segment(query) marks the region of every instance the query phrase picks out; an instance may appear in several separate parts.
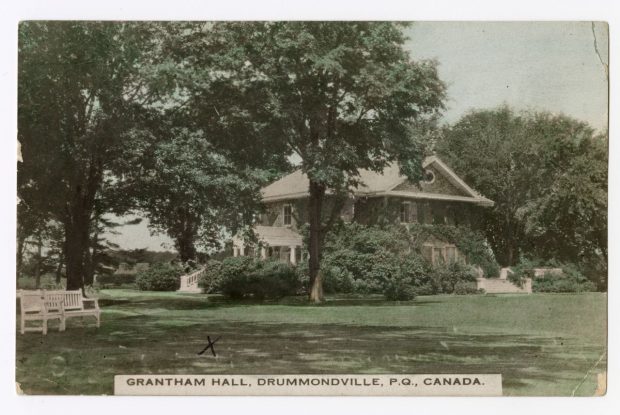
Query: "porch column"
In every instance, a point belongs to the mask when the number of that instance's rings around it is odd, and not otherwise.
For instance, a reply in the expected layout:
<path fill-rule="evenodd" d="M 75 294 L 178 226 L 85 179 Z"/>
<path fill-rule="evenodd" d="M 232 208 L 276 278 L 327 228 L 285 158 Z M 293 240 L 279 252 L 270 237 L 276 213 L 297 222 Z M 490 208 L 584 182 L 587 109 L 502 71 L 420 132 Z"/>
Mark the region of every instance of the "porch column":
<path fill-rule="evenodd" d="M 296 246 L 291 246 L 289 247 L 290 251 L 290 263 L 294 265 L 296 265 Z"/>
<path fill-rule="evenodd" d="M 260 256 L 261 254 L 261 259 L 266 259 L 267 257 L 267 252 L 265 247 L 263 247 L 265 246 L 261 247 Z"/>
<path fill-rule="evenodd" d="M 239 255 L 241 256 L 245 256 L 245 245 L 242 243 L 239 248 Z"/>
<path fill-rule="evenodd" d="M 233 246 L 233 256 L 235 257 L 239 256 L 239 248 L 237 246 Z"/>

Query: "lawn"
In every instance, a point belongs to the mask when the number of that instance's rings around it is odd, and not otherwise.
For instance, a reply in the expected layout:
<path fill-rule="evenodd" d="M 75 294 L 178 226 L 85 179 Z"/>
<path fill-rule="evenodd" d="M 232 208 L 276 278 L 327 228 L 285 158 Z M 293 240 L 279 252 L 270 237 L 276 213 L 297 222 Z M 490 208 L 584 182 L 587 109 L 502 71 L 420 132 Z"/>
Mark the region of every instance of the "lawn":
<path fill-rule="evenodd" d="M 16 378 L 25 394 L 112 394 L 114 374 L 239 374 L 396 373 L 502 373 L 505 395 L 592 395 L 596 388 L 596 374 L 605 371 L 607 295 L 599 293 L 420 297 L 410 302 L 390 303 L 377 299 L 351 299 L 333 298 L 319 306 L 308 305 L 301 299 L 292 299 L 272 304 L 228 303 L 218 298 L 198 294 L 152 293 L 118 289 L 101 291 L 102 325 L 98 330 L 89 320 L 69 319 L 66 332 L 58 333 L 55 327 L 45 337 L 37 333 L 17 334 Z M 207 343 L 207 335 L 220 338 L 215 347 L 217 358 L 208 353 L 197 355 Z"/>

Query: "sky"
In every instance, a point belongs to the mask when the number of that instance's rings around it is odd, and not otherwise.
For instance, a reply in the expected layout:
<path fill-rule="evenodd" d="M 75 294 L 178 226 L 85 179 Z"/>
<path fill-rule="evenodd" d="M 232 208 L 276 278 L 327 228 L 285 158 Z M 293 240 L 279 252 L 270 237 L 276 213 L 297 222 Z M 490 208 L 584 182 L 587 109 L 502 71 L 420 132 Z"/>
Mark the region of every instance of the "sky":
<path fill-rule="evenodd" d="M 607 84 L 605 70 L 595 51 L 591 22 L 489 22 L 485 23 L 469 22 L 416 22 L 407 32 L 410 38 L 407 47 L 414 59 L 438 59 L 440 77 L 448 86 L 448 101 L 444 119 L 448 122 L 454 122 L 470 109 L 495 107 L 505 103 L 517 109 L 545 110 L 562 113 L 588 122 L 598 130 L 605 130 L 607 125 Z M 607 26 L 602 23 L 595 23 L 595 30 L 598 49 L 604 62 L 608 64 Z"/>
<path fill-rule="evenodd" d="M 417 22 L 405 31 L 409 38 L 406 46 L 413 59 L 436 59 L 439 64 L 439 76 L 447 85 L 447 100 L 443 120 L 451 124 L 472 109 L 492 108 L 505 104 L 519 110 L 547 111 L 564 114 L 587 122 L 601 132 L 607 129 L 608 86 L 605 69 L 601 61 L 608 64 L 608 47 L 607 26 L 602 23 L 595 23 L 595 37 L 590 22 Z M 109 239 L 125 249 L 146 248 L 159 251 L 173 249 L 173 242 L 165 235 L 150 235 L 146 220 L 140 224 L 119 228 L 120 235 L 108 235 Z M 596 52 L 595 39 L 600 56 Z"/>

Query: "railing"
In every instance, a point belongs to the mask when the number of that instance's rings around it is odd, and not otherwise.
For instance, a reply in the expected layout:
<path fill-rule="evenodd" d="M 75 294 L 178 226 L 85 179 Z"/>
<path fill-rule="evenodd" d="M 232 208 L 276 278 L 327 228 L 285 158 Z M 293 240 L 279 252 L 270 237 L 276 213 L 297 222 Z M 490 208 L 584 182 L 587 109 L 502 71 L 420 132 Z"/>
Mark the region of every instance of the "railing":
<path fill-rule="evenodd" d="M 180 279 L 180 286 L 179 291 L 185 291 L 183 290 L 193 289 L 197 288 L 197 285 L 200 278 L 205 272 L 207 268 L 202 268 L 190 274 L 181 276 Z"/>

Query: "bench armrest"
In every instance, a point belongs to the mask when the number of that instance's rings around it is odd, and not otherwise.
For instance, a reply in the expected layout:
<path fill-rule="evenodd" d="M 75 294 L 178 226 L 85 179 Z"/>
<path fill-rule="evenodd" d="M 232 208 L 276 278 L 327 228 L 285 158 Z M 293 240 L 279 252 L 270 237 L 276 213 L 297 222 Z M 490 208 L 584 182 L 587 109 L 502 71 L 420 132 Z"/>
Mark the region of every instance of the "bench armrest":
<path fill-rule="evenodd" d="M 83 303 L 93 303 L 95 309 L 99 309 L 98 300 L 99 299 L 93 298 L 82 298 Z"/>

